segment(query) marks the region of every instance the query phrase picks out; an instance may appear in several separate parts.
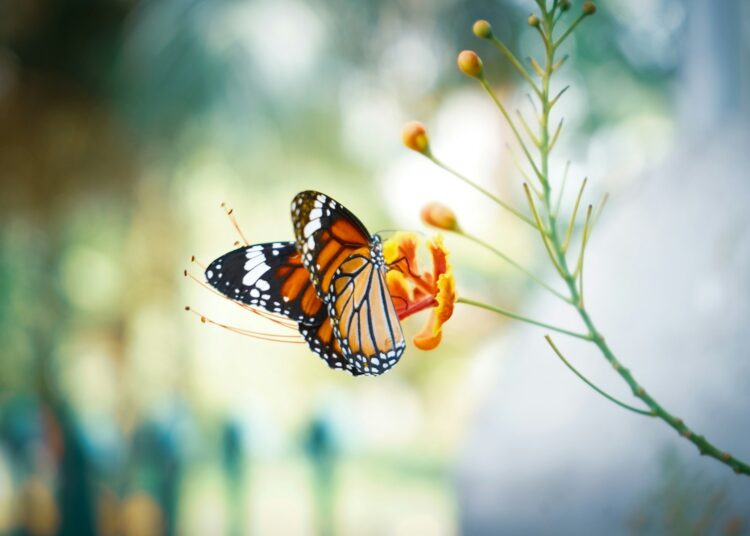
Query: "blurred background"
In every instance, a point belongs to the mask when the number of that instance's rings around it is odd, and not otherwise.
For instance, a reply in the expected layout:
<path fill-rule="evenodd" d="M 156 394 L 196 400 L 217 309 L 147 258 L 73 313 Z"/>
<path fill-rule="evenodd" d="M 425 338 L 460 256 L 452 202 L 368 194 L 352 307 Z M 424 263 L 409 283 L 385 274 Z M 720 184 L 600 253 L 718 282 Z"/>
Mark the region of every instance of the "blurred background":
<path fill-rule="evenodd" d="M 471 34 L 471 22 L 486 17 L 500 37 L 522 56 L 540 54 L 535 34 L 525 23 L 532 0 L 327 0 L 0 0 L 0 533 L 29 535 L 288 534 L 529 534 L 560 533 L 747 534 L 750 529 L 750 486 L 658 425 L 609 406 L 555 362 L 538 333 L 473 310 L 457 308 L 438 349 L 427 354 L 410 347 L 396 370 L 378 378 L 355 378 L 330 370 L 306 348 L 253 340 L 204 323 L 183 310 L 187 304 L 214 320 L 251 329 L 274 330 L 183 276 L 184 268 L 200 277 L 200 266 L 232 248 L 238 237 L 219 204 L 228 203 L 251 243 L 292 238 L 289 201 L 301 189 L 321 189 L 349 207 L 371 230 L 420 229 L 419 208 L 430 200 L 449 202 L 465 227 L 544 275 L 545 259 L 536 237 L 479 196 L 400 145 L 400 126 L 411 118 L 426 122 L 438 157 L 520 206 L 522 180 L 505 145 L 513 138 L 485 94 L 454 67 L 458 50 L 476 48 L 501 98 L 529 113 L 525 90 L 496 52 Z M 573 85 L 559 106 L 566 125 L 553 162 L 557 181 L 568 158 L 573 180 L 589 175 L 591 201 L 607 190 L 612 196 L 588 255 L 591 307 L 623 359 L 664 404 L 743 459 L 750 459 L 749 326 L 750 266 L 749 170 L 750 6 L 741 0 L 600 0 L 599 10 L 565 46 L 571 57 L 555 85 Z M 573 325 L 575 319 L 542 297 L 516 272 L 479 248 L 448 237 L 460 294 Z M 618 380 L 595 368 L 587 372 L 627 397 Z M 419 318 L 404 322 L 408 339 L 422 326 Z M 601 365 L 594 356 L 581 367 Z"/>

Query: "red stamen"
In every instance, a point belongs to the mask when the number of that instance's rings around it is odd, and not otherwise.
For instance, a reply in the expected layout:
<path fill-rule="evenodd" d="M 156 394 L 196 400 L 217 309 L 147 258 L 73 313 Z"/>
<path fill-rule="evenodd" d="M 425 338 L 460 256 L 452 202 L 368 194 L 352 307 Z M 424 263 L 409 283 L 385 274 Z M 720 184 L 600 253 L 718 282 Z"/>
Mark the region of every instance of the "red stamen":
<path fill-rule="evenodd" d="M 407 303 L 406 309 L 397 312 L 400 321 L 416 313 L 421 311 L 438 305 L 437 300 L 430 295 L 422 299 L 415 302 Z"/>

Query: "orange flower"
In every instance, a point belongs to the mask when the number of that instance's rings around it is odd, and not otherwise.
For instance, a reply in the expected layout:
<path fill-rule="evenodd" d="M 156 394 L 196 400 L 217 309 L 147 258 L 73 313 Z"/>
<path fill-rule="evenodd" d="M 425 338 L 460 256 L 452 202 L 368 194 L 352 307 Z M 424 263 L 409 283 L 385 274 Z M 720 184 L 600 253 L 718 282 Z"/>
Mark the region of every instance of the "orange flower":
<path fill-rule="evenodd" d="M 442 334 L 442 325 L 451 317 L 456 299 L 455 280 L 447 257 L 448 253 L 444 246 L 440 234 L 426 243 L 432 258 L 431 270 L 421 270 L 417 259 L 418 239 L 416 234 L 400 232 L 384 242 L 384 253 L 385 261 L 391 268 L 387 275 L 387 284 L 400 320 L 423 310 L 431 309 L 431 313 L 425 326 L 413 339 L 414 346 L 423 350 L 431 350 L 440 343 Z"/>

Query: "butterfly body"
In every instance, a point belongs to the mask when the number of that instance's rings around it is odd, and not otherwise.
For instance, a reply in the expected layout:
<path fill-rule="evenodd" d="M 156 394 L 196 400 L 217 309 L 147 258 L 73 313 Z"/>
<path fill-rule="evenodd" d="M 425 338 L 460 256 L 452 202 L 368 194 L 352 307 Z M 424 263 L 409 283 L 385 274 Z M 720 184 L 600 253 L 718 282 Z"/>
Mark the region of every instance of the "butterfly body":
<path fill-rule="evenodd" d="M 378 235 L 371 236 L 363 224 L 341 204 L 320 192 L 306 191 L 295 196 L 291 207 L 295 236 L 295 242 L 277 242 L 253 245 L 230 252 L 211 263 L 206 271 L 206 278 L 211 285 L 229 298 L 294 320 L 311 349 L 332 368 L 345 370 L 354 375 L 368 374 L 377 375 L 391 368 L 403 354 L 405 342 L 396 311 L 386 285 L 387 268 L 383 255 L 382 243 Z"/>

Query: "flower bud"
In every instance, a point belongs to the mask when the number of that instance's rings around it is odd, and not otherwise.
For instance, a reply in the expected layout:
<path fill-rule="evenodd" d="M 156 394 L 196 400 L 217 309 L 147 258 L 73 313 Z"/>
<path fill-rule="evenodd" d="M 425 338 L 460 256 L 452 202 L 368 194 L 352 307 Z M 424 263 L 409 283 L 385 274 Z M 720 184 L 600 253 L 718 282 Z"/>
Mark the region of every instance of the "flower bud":
<path fill-rule="evenodd" d="M 571 5 L 569 0 L 560 0 L 559 4 L 561 11 L 568 11 Z"/>
<path fill-rule="evenodd" d="M 458 55 L 457 64 L 461 71 L 468 76 L 476 78 L 481 77 L 483 70 L 483 65 L 481 59 L 474 51 L 468 50 L 464 50 Z"/>
<path fill-rule="evenodd" d="M 459 228 L 456 216 L 452 209 L 447 206 L 437 202 L 433 202 L 424 206 L 420 214 L 422 221 L 426 224 L 436 228 L 448 231 L 457 231 Z"/>
<path fill-rule="evenodd" d="M 586 1 L 582 6 L 582 10 L 585 15 L 593 15 L 596 11 L 596 7 L 594 3 L 589 1 Z"/>
<path fill-rule="evenodd" d="M 402 139 L 405 146 L 410 149 L 424 154 L 429 152 L 429 140 L 425 126 L 420 122 L 416 121 L 412 121 L 405 124 L 402 131 Z"/>
<path fill-rule="evenodd" d="M 532 14 L 528 17 L 527 21 L 530 27 L 539 27 L 540 23 L 540 21 L 538 17 L 537 16 Z"/>
<path fill-rule="evenodd" d="M 487 39 L 491 38 L 493 34 L 492 32 L 492 28 L 488 21 L 484 20 L 477 20 L 473 26 L 473 32 L 476 36 L 480 38 Z"/>

